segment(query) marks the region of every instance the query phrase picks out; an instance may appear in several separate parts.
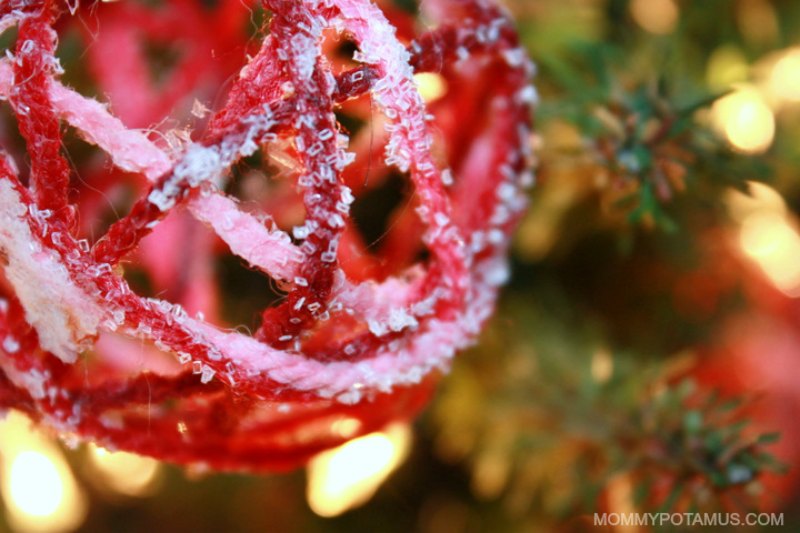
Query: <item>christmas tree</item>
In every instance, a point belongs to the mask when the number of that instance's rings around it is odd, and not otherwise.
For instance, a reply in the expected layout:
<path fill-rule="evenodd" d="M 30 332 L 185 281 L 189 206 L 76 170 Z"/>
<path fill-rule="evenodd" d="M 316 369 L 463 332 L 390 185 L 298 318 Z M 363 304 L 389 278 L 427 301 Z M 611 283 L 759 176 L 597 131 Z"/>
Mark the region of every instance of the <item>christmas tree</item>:
<path fill-rule="evenodd" d="M 276 447 L 282 460 L 246 463 L 256 470 L 308 463 L 304 468 L 281 474 L 215 473 L 245 463 L 209 454 L 210 469 L 179 450 L 194 428 L 177 425 L 173 440 L 159 446 L 159 415 L 137 411 L 145 423 L 114 441 L 81 444 L 68 432 L 41 432 L 19 413 L 29 407 L 21 401 L 0 426 L 1 491 L 5 509 L 0 527 L 20 531 L 136 531 L 153 528 L 175 531 L 599 531 L 685 529 L 710 516 L 721 531 L 740 524 L 768 528 L 800 526 L 794 465 L 800 454 L 795 418 L 800 412 L 800 394 L 795 383 L 800 367 L 800 228 L 797 216 L 800 121 L 800 4 L 778 0 L 506 0 L 521 45 L 536 65 L 535 90 L 514 101 L 525 81 L 509 71 L 460 67 L 458 46 L 437 65 L 421 51 L 414 83 L 437 119 L 432 154 L 492 133 L 487 113 L 524 123 L 527 119 L 488 105 L 497 94 L 521 105 L 536 101 L 525 149 L 537 179 L 510 247 L 510 276 L 476 345 L 457 354 L 449 374 L 414 385 L 410 394 L 357 408 L 325 425 L 325 444 L 298 439 Z M 55 23 L 63 86 L 112 103 L 112 110 L 129 128 L 146 130 L 177 152 L 194 143 L 186 116 L 220 137 L 231 134 L 253 96 L 235 75 L 246 55 L 260 69 L 259 47 L 269 20 L 289 4 L 273 3 L 123 0 L 55 5 L 65 15 Z M 337 110 L 332 130 L 363 140 L 352 174 L 343 177 L 356 193 L 351 212 L 364 247 L 379 259 L 351 262 L 347 274 L 359 279 L 399 278 L 400 268 L 432 260 L 420 251 L 413 187 L 375 162 L 387 141 L 370 119 L 384 104 L 357 83 L 380 73 L 358 68 L 369 51 L 360 40 L 325 36 L 337 88 L 354 100 Z M 123 265 L 126 280 L 137 292 L 180 302 L 192 310 L 219 303 L 221 321 L 254 330 L 276 346 L 295 342 L 264 326 L 295 318 L 262 308 L 280 309 L 292 278 L 266 283 L 236 257 L 218 257 L 219 242 L 204 238 L 184 219 L 165 218 L 162 248 L 141 241 L 133 268 Z M 259 202 L 275 213 L 275 232 L 303 220 L 286 179 L 311 148 L 289 145 L 251 152 L 233 166 L 224 192 L 244 202 Z M 65 132 L 61 141 L 73 170 L 88 180 L 78 221 L 81 231 L 113 231 L 144 188 L 123 171 L 101 182 L 110 165 L 77 134 Z M 173 385 L 208 421 L 206 437 L 210 442 L 251 399 L 227 400 L 204 412 L 203 395 L 223 378 L 213 364 L 200 363 L 180 385 L 143 378 L 130 386 L 157 409 L 159 394 Z M 416 35 L 445 4 L 468 31 L 472 2 L 378 1 L 401 35 Z M 25 162 L 24 99 L 3 95 L 0 142 L 33 183 L 37 165 Z M 334 320 L 306 344 L 324 359 L 326 346 L 355 346 L 352 324 Z M 415 316 L 366 326 L 377 337 L 403 333 Z M 0 34 L 0 45 L 25 63 L 19 26 Z M 119 60 L 127 39 L 142 39 L 142 65 Z M 501 54 L 509 67 L 518 61 L 509 50 L 471 42 L 470 54 Z M 114 442 L 188 467 L 105 448 Z M 620 518 L 648 515 L 671 518 L 625 526 Z M 457 167 L 468 169 L 482 160 L 467 148 Z M 0 406 L 9 407 L 12 385 L 0 380 Z M 24 12 L 37 2 L 10 2 L 9 13 Z M 178 252 L 188 249 L 209 261 L 184 261 Z M 296 86 L 275 85 L 284 98 L 294 98 Z M 517 131 L 494 133 L 512 145 Z M 445 38 L 428 44 L 437 51 L 451 45 Z M 299 291 L 288 307 L 304 307 Z M 221 293 L 201 290 L 212 279 Z M 152 83 L 131 88 L 144 74 Z M 314 80 L 323 95 L 327 80 Z M 346 232 L 340 243 L 358 242 Z"/>

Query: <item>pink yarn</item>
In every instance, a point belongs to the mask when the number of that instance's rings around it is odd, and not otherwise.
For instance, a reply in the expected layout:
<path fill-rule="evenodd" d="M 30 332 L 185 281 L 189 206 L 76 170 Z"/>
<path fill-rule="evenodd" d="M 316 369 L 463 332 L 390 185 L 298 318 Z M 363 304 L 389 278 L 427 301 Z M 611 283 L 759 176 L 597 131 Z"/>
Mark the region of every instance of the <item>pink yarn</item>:
<path fill-rule="evenodd" d="M 535 94 L 529 83 L 533 70 L 507 16 L 488 1 L 434 0 L 422 4 L 438 27 L 412 36 L 413 17 L 365 0 L 266 0 L 263 6 L 272 13 L 268 34 L 235 79 L 205 127 L 175 146 L 135 128 L 150 124 L 230 74 L 229 61 L 212 63 L 207 56 L 215 46 L 242 51 L 249 47 L 240 29 L 250 16 L 239 2 L 224 2 L 212 13 L 191 0 L 180 0 L 158 12 L 132 2 L 90 7 L 100 30 L 89 52 L 92 72 L 121 114 L 61 83 L 53 24 L 70 25 L 72 17 L 55 1 L 17 1 L 0 8 L 0 31 L 18 26 L 16 48 L 0 61 L 0 96 L 14 112 L 31 164 L 26 183 L 20 176 L 13 149 L 0 159 L 0 248 L 5 259 L 0 287 L 0 408 L 17 408 L 60 432 L 171 461 L 229 470 L 264 470 L 296 466 L 319 451 L 397 419 L 413 416 L 425 403 L 434 382 L 458 350 L 471 345 L 493 309 L 498 289 L 506 280 L 508 240 L 527 203 L 523 189 L 533 182 L 528 168 L 529 118 Z M 210 265 L 218 254 L 233 254 L 287 291 L 284 299 L 263 311 L 260 328 L 251 335 L 229 328 L 217 309 L 222 298 Z M 349 215 L 353 199 L 381 183 L 392 169 L 407 176 L 413 189 L 412 208 L 396 214 L 378 252 L 368 250 Z M 257 205 L 241 202 L 224 191 L 234 178 L 230 168 L 259 150 L 288 156 L 296 193 L 287 188 Z M 93 186 L 111 192 L 134 174 L 139 198 L 104 234 L 82 239 L 81 228 L 93 223 L 102 204 L 88 200 Z M 60 147 L 62 123 L 107 154 L 110 164 L 77 183 Z M 163 89 L 148 80 L 139 39 L 165 42 L 180 38 L 189 46 Z M 122 273 L 130 264 L 142 269 L 167 291 L 180 282 L 185 288 L 175 300 L 137 295 Z M 416 87 L 414 73 L 439 71 L 451 90 L 427 106 Z M 333 112 L 343 109 L 375 120 L 351 140 Z M 351 62 L 330 59 L 330 34 L 345 36 L 359 47 Z M 181 30 L 164 20 L 192 20 L 196 29 L 220 27 L 212 38 L 202 31 Z M 356 434 L 337 435 L 334 422 L 346 418 L 358 421 Z M 293 211 L 304 212 L 304 222 L 290 231 L 280 224 Z M 368 184 L 364 184 L 364 166 L 378 151 Z"/>

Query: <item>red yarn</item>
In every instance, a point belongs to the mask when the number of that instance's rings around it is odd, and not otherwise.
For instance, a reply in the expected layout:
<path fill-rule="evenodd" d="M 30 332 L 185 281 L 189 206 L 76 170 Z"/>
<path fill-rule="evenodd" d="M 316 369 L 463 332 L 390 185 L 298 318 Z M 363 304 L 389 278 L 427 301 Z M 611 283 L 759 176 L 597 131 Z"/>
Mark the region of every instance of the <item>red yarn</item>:
<path fill-rule="evenodd" d="M 0 287 L 0 408 L 16 408 L 59 432 L 170 461 L 225 470 L 259 471 L 295 467 L 320 451 L 415 414 L 424 406 L 435 382 L 457 351 L 471 344 L 493 309 L 498 287 L 505 281 L 508 240 L 526 205 L 522 189 L 533 181 L 527 169 L 532 68 L 505 13 L 484 0 L 428 0 L 421 7 L 437 27 L 414 36 L 419 20 L 388 3 L 363 0 L 264 0 L 271 17 L 260 43 L 246 34 L 254 13 L 239 0 L 221 1 L 211 8 L 196 0 L 177 0 L 155 8 L 129 0 L 111 4 L 93 3 L 72 12 L 59 2 L 17 0 L 0 5 L 0 31 L 17 26 L 16 45 L 0 63 L 0 99 L 7 100 L 26 149 L 21 153 L 0 136 L 0 249 L 4 258 Z M 285 290 L 285 297 L 262 311 L 259 328 L 250 336 L 231 329 L 219 309 L 227 300 L 214 278 L 213 261 L 232 252 Z M 414 189 L 409 205 L 393 213 L 379 247 L 369 247 L 351 219 L 351 202 L 385 183 L 391 172 L 403 174 Z M 84 35 L 86 70 L 113 110 L 61 84 L 56 30 Z M 259 151 L 286 166 L 272 191 L 242 202 L 226 192 L 244 186 L 238 163 Z M 61 135 L 65 123 L 108 155 L 105 165 L 90 161 L 70 170 Z M 440 72 L 450 90 L 426 106 L 414 83 L 413 73 Z M 127 189 L 139 194 L 129 211 L 103 231 L 101 222 L 107 199 Z M 178 47 L 174 65 L 153 73 L 147 64 L 147 46 Z M 157 297 L 136 295 L 124 274 L 136 270 L 148 276 Z M 372 122 L 350 138 L 334 111 Z M 175 124 L 203 114 L 205 105 L 215 110 L 207 123 L 198 118 L 191 134 Z M 352 59 L 335 54 L 336 42 L 344 37 L 358 48 Z M 342 419 L 358 421 L 356 433 L 336 433 Z M 301 213 L 305 219 L 290 232 L 283 228 Z M 213 101 L 224 87 L 224 104 Z"/>

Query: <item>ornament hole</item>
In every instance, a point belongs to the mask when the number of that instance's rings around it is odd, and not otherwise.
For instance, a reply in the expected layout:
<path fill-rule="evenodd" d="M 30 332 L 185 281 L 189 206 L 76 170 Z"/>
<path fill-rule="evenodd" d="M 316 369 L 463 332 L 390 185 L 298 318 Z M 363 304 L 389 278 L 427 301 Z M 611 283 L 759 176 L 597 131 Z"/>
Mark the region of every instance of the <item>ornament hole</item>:
<path fill-rule="evenodd" d="M 250 332 L 256 331 L 261 322 L 261 315 L 264 310 L 279 303 L 286 295 L 277 282 L 262 272 L 251 269 L 239 258 L 230 254 L 225 254 L 218 257 L 215 263 L 215 275 L 221 295 L 221 320 L 229 327 L 238 327 L 242 326 Z"/>
<path fill-rule="evenodd" d="M 23 185 L 27 186 L 30 172 L 30 158 L 26 153 L 25 142 L 19 131 L 18 124 L 15 116 L 11 110 L 10 106 L 0 106 L 0 144 L 2 145 L 3 155 L 14 163 L 19 173 L 19 178 Z"/>
<path fill-rule="evenodd" d="M 62 83 L 83 95 L 103 101 L 104 96 L 93 81 L 93 77 L 90 71 L 89 63 L 86 59 L 85 52 L 86 42 L 77 27 L 71 27 L 60 37 L 56 54 L 64 72 L 61 78 Z"/>
<path fill-rule="evenodd" d="M 393 5 L 398 9 L 408 14 L 416 16 L 419 12 L 420 8 L 420 1 L 416 0 L 392 0 L 391 3 Z"/>
<path fill-rule="evenodd" d="M 170 83 L 173 73 L 183 58 L 184 54 L 183 50 L 179 47 L 175 45 L 169 45 L 147 40 L 142 43 L 143 53 L 147 63 L 151 81 L 152 81 L 155 87 L 162 87 L 166 86 Z"/>
<path fill-rule="evenodd" d="M 267 213 L 277 227 L 291 235 L 293 227 L 304 223 L 305 211 L 301 196 L 298 192 L 295 183 L 300 168 L 295 151 L 290 142 L 282 138 L 260 148 L 252 155 L 237 162 L 231 169 L 224 193 L 239 200 L 241 209 L 257 215 Z"/>
<path fill-rule="evenodd" d="M 0 51 L 5 55 L 6 50 L 13 50 L 14 44 L 16 41 L 18 31 L 16 27 L 13 27 L 0 34 Z"/>
<path fill-rule="evenodd" d="M 358 45 L 349 35 L 339 32 L 334 29 L 325 29 L 323 33 L 322 49 L 324 54 L 333 67 L 333 71 L 337 73 L 349 69 L 356 67 L 359 63 L 355 60 L 355 56 L 359 49 Z"/>
<path fill-rule="evenodd" d="M 399 210 L 410 208 L 411 192 L 412 188 L 407 176 L 396 171 L 391 171 L 384 176 L 373 176 L 373 182 L 356 199 L 351 207 L 351 216 L 354 223 L 364 241 L 367 250 L 374 254 L 379 254 L 383 239 L 391 228 L 391 224 Z M 380 184 L 373 184 L 379 180 Z"/>

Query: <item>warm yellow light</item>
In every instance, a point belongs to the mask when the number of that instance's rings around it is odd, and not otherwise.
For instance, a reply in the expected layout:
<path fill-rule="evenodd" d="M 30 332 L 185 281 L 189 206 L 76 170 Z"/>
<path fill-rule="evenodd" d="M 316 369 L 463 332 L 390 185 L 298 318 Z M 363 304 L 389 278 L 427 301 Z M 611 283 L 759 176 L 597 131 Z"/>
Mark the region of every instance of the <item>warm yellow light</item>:
<path fill-rule="evenodd" d="M 605 349 L 597 349 L 592 357 L 590 369 L 591 375 L 594 381 L 601 384 L 605 383 L 612 377 L 614 368 L 614 360 L 609 350 Z"/>
<path fill-rule="evenodd" d="M 471 486 L 472 491 L 481 498 L 486 499 L 493 499 L 498 497 L 507 486 L 511 472 L 511 463 L 509 458 L 506 454 L 489 451 L 480 455 L 475 462 Z"/>
<path fill-rule="evenodd" d="M 615 513 L 631 515 L 637 511 L 633 482 L 630 474 L 623 473 L 616 475 L 609 480 L 607 484 L 609 512 Z M 625 533 L 634 533 L 642 530 L 640 527 L 635 525 L 622 524 L 614 527 L 614 532 Z"/>
<path fill-rule="evenodd" d="M 663 35 L 671 33 L 674 29 L 678 20 L 679 10 L 674 0 L 633 0 L 630 5 L 631 14 L 635 21 L 644 29 L 649 32 L 656 34 Z"/>
<path fill-rule="evenodd" d="M 769 87 L 770 91 L 777 99 L 790 102 L 800 102 L 800 48 L 793 48 L 785 53 L 772 67 L 769 78 Z"/>
<path fill-rule="evenodd" d="M 360 430 L 362 423 L 357 419 L 348 417 L 340 420 L 334 423 L 332 428 L 333 432 L 344 438 L 348 438 L 353 436 Z"/>
<path fill-rule="evenodd" d="M 64 498 L 64 488 L 57 467 L 49 457 L 37 451 L 26 450 L 20 453 L 12 460 L 8 475 L 9 494 L 10 504 L 17 507 L 19 511 L 32 517 L 46 517 L 55 513 Z"/>
<path fill-rule="evenodd" d="M 743 251 L 757 263 L 778 289 L 790 296 L 800 296 L 800 236 L 783 215 L 775 212 L 758 211 L 746 218 L 741 229 L 740 240 Z"/>
<path fill-rule="evenodd" d="M 781 31 L 778 12 L 772 0 L 747 0 L 733 3 L 738 27 L 745 39 L 752 44 L 769 46 L 776 42 Z"/>
<path fill-rule="evenodd" d="M 89 448 L 92 465 L 96 469 L 104 487 L 126 496 L 144 496 L 152 493 L 157 484 L 159 469 L 159 462 L 153 459 L 125 452 L 110 452 L 103 448 L 91 444 Z"/>
<path fill-rule="evenodd" d="M 773 114 L 762 95 L 755 88 L 748 86 L 742 86 L 734 92 L 718 100 L 712 108 L 712 114 L 715 126 L 726 136 L 731 145 L 741 151 L 749 153 L 757 153 L 765 151 L 772 143 L 775 131 L 775 122 Z"/>
<path fill-rule="evenodd" d="M 778 289 L 790 296 L 800 296 L 800 237 L 792 222 L 791 216 L 784 200 L 779 193 L 767 185 L 751 181 L 748 185 L 748 194 L 732 190 L 727 193 L 725 201 L 732 218 L 741 224 L 739 235 L 740 246 L 745 255 L 755 262 Z"/>
<path fill-rule="evenodd" d="M 717 48 L 711 55 L 707 65 L 706 77 L 709 86 L 712 90 L 719 91 L 725 90 L 729 88 L 734 84 L 744 82 L 748 77 L 750 68 L 744 55 L 739 49 L 731 45 L 725 45 Z"/>
<path fill-rule="evenodd" d="M 733 220 L 741 223 L 751 215 L 760 211 L 776 213 L 784 216 L 787 212 L 787 206 L 782 196 L 773 188 L 763 183 L 755 182 L 747 182 L 748 192 L 747 194 L 735 189 L 731 189 L 726 193 L 724 201 Z"/>
<path fill-rule="evenodd" d="M 389 474 L 403 461 L 410 447 L 411 435 L 410 427 L 404 424 L 393 424 L 382 432 L 374 433 L 355 439 L 335 449 L 321 453 L 311 460 L 308 466 L 307 500 L 312 510 L 320 516 L 330 517 L 338 515 L 369 500 Z"/>
<path fill-rule="evenodd" d="M 85 498 L 66 462 L 57 447 L 42 435 L 30 429 L 30 422 L 22 415 L 12 412 L 0 426 L 0 456 L 2 460 L 2 480 L 0 486 L 5 504 L 8 523 L 14 532 L 53 533 L 73 531 L 82 523 L 86 513 L 86 503 Z"/>
<path fill-rule="evenodd" d="M 752 258 L 760 259 L 774 255 L 792 241 L 792 232 L 786 225 L 783 217 L 775 213 L 755 213 L 746 219 L 742 225 L 741 242 L 744 251 Z"/>
<path fill-rule="evenodd" d="M 414 75 L 414 79 L 421 96 L 425 102 L 432 102 L 442 97 L 447 92 L 447 86 L 445 80 L 441 75 L 434 73 L 419 73 Z"/>

